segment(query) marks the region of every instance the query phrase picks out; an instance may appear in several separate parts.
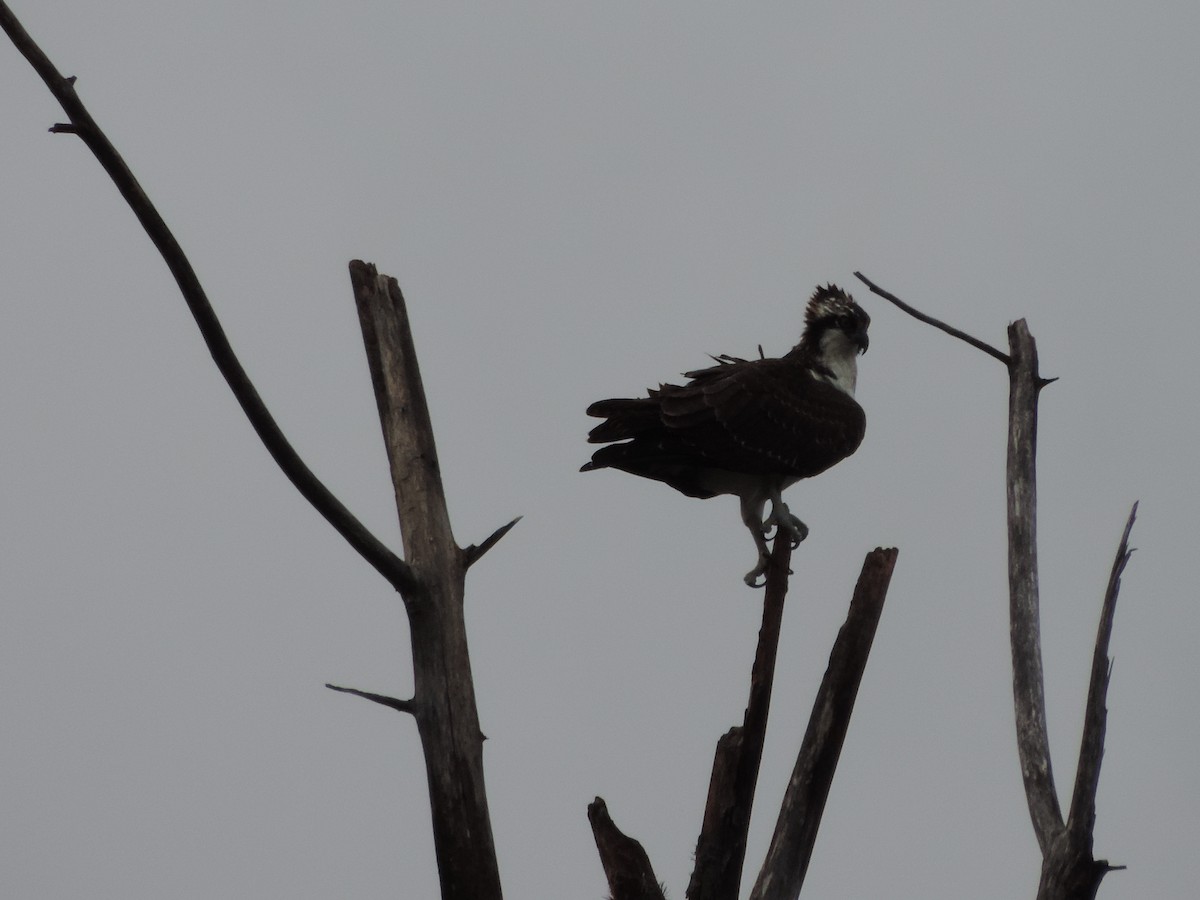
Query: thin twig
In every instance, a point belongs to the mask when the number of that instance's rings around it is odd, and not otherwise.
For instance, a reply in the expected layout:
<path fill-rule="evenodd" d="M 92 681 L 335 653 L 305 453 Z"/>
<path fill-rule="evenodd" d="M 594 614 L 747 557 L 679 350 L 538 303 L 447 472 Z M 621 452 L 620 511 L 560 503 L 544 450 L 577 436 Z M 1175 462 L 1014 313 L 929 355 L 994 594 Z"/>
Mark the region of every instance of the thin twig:
<path fill-rule="evenodd" d="M 517 516 L 513 520 L 498 528 L 479 545 L 470 545 L 463 549 L 463 568 L 468 568 L 476 562 L 513 528 L 524 516 Z"/>
<path fill-rule="evenodd" d="M 70 119 L 70 125 L 56 124 L 50 131 L 77 134 L 102 165 L 164 259 L 196 321 L 205 342 L 217 366 L 266 449 L 300 493 L 337 530 L 339 534 L 402 594 L 415 593 L 417 581 L 407 564 L 363 526 L 302 461 L 269 412 L 235 354 L 214 311 L 185 253 L 133 174 L 76 94 L 73 76 L 65 79 L 25 30 L 5 2 L 0 0 L 0 25 L 45 83 Z"/>
<path fill-rule="evenodd" d="M 357 689 L 339 686 L 327 683 L 324 686 L 333 691 L 354 695 L 405 713 L 415 714 L 415 703 L 411 700 L 404 700 L 386 695 L 362 691 Z"/>
<path fill-rule="evenodd" d="M 994 347 L 958 329 L 944 323 L 915 309 L 891 293 L 877 286 L 860 272 L 854 272 L 855 276 L 868 287 L 870 291 L 888 300 L 902 310 L 921 321 L 934 327 L 975 347 L 992 356 L 1008 366 L 1011 361 L 1008 355 Z"/>

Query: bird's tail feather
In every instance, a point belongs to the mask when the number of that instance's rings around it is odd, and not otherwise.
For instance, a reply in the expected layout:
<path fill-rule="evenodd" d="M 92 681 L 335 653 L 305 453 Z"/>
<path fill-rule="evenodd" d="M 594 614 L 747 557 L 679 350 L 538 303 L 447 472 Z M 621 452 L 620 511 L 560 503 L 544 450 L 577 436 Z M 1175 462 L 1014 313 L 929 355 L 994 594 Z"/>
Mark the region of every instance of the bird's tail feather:
<path fill-rule="evenodd" d="M 688 496 L 700 498 L 714 497 L 714 492 L 698 480 L 695 468 L 687 463 L 661 454 L 659 450 L 647 447 L 636 441 L 608 445 L 597 450 L 590 461 L 582 466 L 580 471 L 590 471 L 606 468 L 614 468 L 639 476 L 663 482 Z"/>
<path fill-rule="evenodd" d="M 589 432 L 588 439 L 589 443 L 604 443 L 632 438 L 648 430 L 659 426 L 659 404 L 656 398 L 614 399 L 597 401 L 587 408 L 587 415 L 607 419 Z"/>

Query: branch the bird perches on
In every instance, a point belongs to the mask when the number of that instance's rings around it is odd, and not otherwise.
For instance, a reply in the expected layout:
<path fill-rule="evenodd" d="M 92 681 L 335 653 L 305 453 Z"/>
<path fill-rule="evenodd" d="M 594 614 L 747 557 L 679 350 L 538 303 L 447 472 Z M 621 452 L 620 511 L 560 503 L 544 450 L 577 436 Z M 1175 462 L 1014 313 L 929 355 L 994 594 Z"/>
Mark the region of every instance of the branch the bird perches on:
<path fill-rule="evenodd" d="M 793 900 L 801 889 L 813 847 L 898 553 L 897 549 L 876 549 L 866 555 L 846 620 L 835 641 L 828 668 L 816 696 L 807 730 L 781 803 L 774 834 L 751 895 L 752 900 Z M 688 900 L 736 900 L 741 880 L 747 839 L 766 727 L 781 618 L 788 587 L 791 544 L 786 534 L 775 539 L 765 592 L 763 621 L 751 677 L 750 695 L 742 725 L 730 729 L 718 742 L 693 873 L 686 894 Z M 592 817 L 593 830 L 613 900 L 661 900 L 662 894 L 645 852 L 614 852 L 614 841 L 628 848 L 630 839 L 617 830 L 600 798 L 596 798 L 604 813 L 601 829 Z"/>

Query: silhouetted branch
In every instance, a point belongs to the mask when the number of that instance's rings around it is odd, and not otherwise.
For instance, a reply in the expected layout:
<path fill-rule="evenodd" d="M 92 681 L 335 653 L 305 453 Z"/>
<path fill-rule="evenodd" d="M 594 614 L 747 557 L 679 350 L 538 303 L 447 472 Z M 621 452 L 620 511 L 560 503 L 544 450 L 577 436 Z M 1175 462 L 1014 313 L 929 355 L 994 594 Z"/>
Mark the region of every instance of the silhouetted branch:
<path fill-rule="evenodd" d="M 742 725 L 733 727 L 718 742 L 703 822 L 695 854 L 695 865 L 686 893 L 689 900 L 735 900 L 738 896 L 757 781 L 765 738 L 792 548 L 789 534 L 776 535 L 766 578 L 763 615 L 752 673 L 749 697 Z"/>
<path fill-rule="evenodd" d="M 1096 816 L 1095 807 L 1106 726 L 1106 697 L 1111 671 L 1108 650 L 1121 575 L 1133 552 L 1128 543 L 1137 510 L 1135 502 L 1127 521 L 1108 581 L 1096 638 L 1085 718 L 1073 795 L 1067 824 L 1056 832 L 1044 858 L 1037 896 L 1038 900 L 1095 900 L 1101 881 L 1108 872 L 1125 869 L 1093 858 L 1093 834 Z"/>
<path fill-rule="evenodd" d="M 1128 545 L 1137 510 L 1136 502 L 1131 509 L 1113 564 L 1104 599 L 1095 644 L 1091 676 L 1078 764 L 1068 822 L 1068 827 L 1077 839 L 1092 834 L 1095 820 L 1095 798 L 1097 793 L 1106 727 L 1106 698 L 1111 672 L 1111 660 L 1107 657 L 1121 577 L 1133 551 Z"/>
<path fill-rule="evenodd" d="M 412 590 L 415 584 L 408 566 L 363 526 L 300 459 L 269 412 L 237 358 L 212 307 L 186 255 L 122 158 L 91 116 L 75 92 L 75 77 L 65 78 L 31 38 L 5 3 L 0 2 L 0 25 L 35 70 L 70 118 L 70 125 L 56 124 L 50 131 L 77 134 L 102 165 L 160 253 L 174 277 L 217 366 L 265 447 L 302 496 L 386 579 L 401 593 Z"/>
<path fill-rule="evenodd" d="M 1039 376 L 1036 344 L 1023 319 L 1009 326 L 1009 357 L 913 309 L 859 274 L 859 278 L 873 291 L 923 321 L 964 340 L 1006 363 L 1010 380 L 1007 467 L 1007 495 L 1011 642 L 1017 742 L 1028 807 L 1043 859 L 1037 900 L 1093 900 L 1104 874 L 1119 868 L 1092 857 L 1095 805 L 1106 724 L 1106 694 L 1111 670 L 1107 653 L 1121 574 L 1130 556 L 1128 541 L 1137 507 L 1130 514 L 1109 581 L 1096 640 L 1081 746 L 1068 822 L 1064 823 L 1053 779 L 1046 720 L 1041 646 L 1036 531 L 1036 474 L 1037 406 L 1040 390 L 1054 380 Z"/>
<path fill-rule="evenodd" d="M 1039 376 L 1036 346 L 1023 319 L 1009 326 L 1010 356 L 992 347 L 918 311 L 857 272 L 856 276 L 873 291 L 920 320 L 961 339 L 1005 363 L 1009 373 L 1010 387 L 1007 476 L 1007 493 L 1009 544 L 1010 624 L 1013 667 L 1013 683 L 1018 749 L 1027 799 L 1035 834 L 1044 855 L 1064 824 L 1053 781 L 1046 722 L 1040 632 L 1036 536 L 1036 466 L 1037 402 L 1040 389 L 1048 382 Z"/>
<path fill-rule="evenodd" d="M 432 427 L 404 297 L 395 278 L 379 274 L 375 266 L 355 259 L 348 265 L 392 478 L 406 559 L 417 579 L 417 590 L 403 594 L 412 638 L 415 716 L 425 758 L 442 900 L 500 900 L 501 890 L 484 780 L 481 732 L 471 671 L 464 613 L 465 553 L 454 544 Z"/>
<path fill-rule="evenodd" d="M 334 691 L 354 695 L 405 713 L 415 714 L 413 700 L 403 700 L 389 696 L 359 690 L 326 683 L 325 687 Z"/>
<path fill-rule="evenodd" d="M 524 516 L 517 516 L 513 520 L 498 528 L 479 545 L 470 545 L 463 550 L 463 564 L 466 569 L 476 562 L 513 528 Z"/>
<path fill-rule="evenodd" d="M 854 272 L 855 276 L 867 286 L 870 291 L 888 300 L 899 308 L 915 318 L 967 343 L 1003 362 L 1007 366 L 1010 362 L 1009 357 L 998 349 L 958 329 L 944 323 L 915 309 L 891 293 L 879 287 L 859 272 Z"/>
<path fill-rule="evenodd" d="M 609 885 L 611 900 L 665 900 L 664 892 L 654 873 L 647 854 L 640 842 L 625 835 L 614 823 L 602 798 L 597 797 L 588 807 L 587 812 L 602 865 Z"/>
<path fill-rule="evenodd" d="M 1037 406 L 1039 391 L 1037 347 L 1023 319 L 1009 326 L 1011 360 L 1007 464 L 1008 568 L 1010 591 L 1010 629 L 1017 742 L 1025 790 L 1034 831 L 1043 855 L 1064 825 L 1052 773 L 1045 709 L 1043 668 L 1040 638 L 1040 610 L 1036 532 L 1036 472 Z"/>
<path fill-rule="evenodd" d="M 794 900 L 800 893 L 861 680 L 899 551 L 880 548 L 867 554 L 853 595 L 848 616 L 837 637 L 785 795 L 767 855 L 752 892 L 750 900 Z"/>

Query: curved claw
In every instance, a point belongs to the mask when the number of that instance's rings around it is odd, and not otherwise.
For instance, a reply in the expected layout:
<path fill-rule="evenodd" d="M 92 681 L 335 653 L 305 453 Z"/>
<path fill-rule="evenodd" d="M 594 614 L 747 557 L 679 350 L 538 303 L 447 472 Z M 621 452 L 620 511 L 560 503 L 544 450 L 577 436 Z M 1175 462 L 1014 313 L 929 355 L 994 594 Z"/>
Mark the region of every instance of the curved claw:
<path fill-rule="evenodd" d="M 769 556 L 760 556 L 758 565 L 744 576 L 744 583 L 749 587 L 757 589 L 765 588 L 766 582 L 765 574 L 770 562 Z M 761 576 L 762 582 L 757 581 Z"/>
<path fill-rule="evenodd" d="M 765 499 L 771 499 L 772 507 L 771 513 L 765 520 L 761 518 L 764 498 L 757 495 L 742 498 L 742 519 L 751 532 L 759 552 L 758 565 L 744 576 L 745 585 L 754 588 L 764 588 L 766 583 L 765 575 L 770 563 L 769 541 L 776 540 L 786 532 L 793 550 L 809 535 L 809 528 L 788 509 L 776 490 Z"/>
<path fill-rule="evenodd" d="M 761 558 L 759 565 L 749 572 L 744 577 L 744 583 L 749 587 L 756 589 L 764 589 L 767 583 L 767 579 L 766 572 L 770 565 L 770 557 Z M 795 573 L 790 567 L 786 572 L 789 576 Z M 757 580 L 761 577 L 762 581 Z"/>
<path fill-rule="evenodd" d="M 782 517 L 771 520 L 776 526 L 776 537 L 780 531 L 787 531 L 791 538 L 791 545 L 793 549 L 806 539 L 809 533 L 808 527 L 800 520 L 789 512 Z"/>

